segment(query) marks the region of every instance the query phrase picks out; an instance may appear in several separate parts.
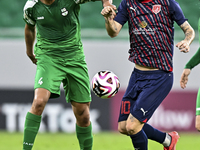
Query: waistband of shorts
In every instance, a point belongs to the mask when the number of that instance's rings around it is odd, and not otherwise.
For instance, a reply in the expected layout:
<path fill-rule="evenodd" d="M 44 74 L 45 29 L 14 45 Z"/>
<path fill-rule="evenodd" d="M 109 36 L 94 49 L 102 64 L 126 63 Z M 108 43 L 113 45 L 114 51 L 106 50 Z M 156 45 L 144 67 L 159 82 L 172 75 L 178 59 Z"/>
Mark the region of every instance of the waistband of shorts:
<path fill-rule="evenodd" d="M 148 71 L 150 70 L 146 71 L 145 71 L 134 68 L 134 70 L 132 71 L 134 71 L 141 74 L 163 74 L 174 73 L 172 72 L 161 70 L 152 70 Z"/>

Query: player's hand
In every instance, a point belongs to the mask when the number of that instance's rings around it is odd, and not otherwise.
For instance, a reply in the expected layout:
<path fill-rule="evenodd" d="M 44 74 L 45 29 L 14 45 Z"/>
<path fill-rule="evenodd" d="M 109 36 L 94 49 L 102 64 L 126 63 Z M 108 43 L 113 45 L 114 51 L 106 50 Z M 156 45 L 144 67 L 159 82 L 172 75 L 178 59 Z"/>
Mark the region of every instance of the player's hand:
<path fill-rule="evenodd" d="M 186 53 L 190 51 L 190 47 L 188 42 L 184 40 L 183 40 L 175 45 L 177 46 L 175 47 L 179 48 L 180 52 Z"/>
<path fill-rule="evenodd" d="M 104 1 L 103 3 L 103 7 L 110 6 L 112 9 L 113 7 L 114 12 L 115 11 L 117 10 L 116 6 L 112 4 L 112 0 L 108 0 L 110 1 Z M 116 15 L 116 14 L 115 13 L 115 15 Z"/>
<path fill-rule="evenodd" d="M 184 69 L 182 74 L 181 77 L 180 81 L 180 85 L 182 89 L 186 88 L 186 85 L 188 81 L 188 77 L 191 71 L 190 69 Z"/>
<path fill-rule="evenodd" d="M 36 59 L 34 54 L 30 55 L 27 54 L 30 59 L 33 63 L 33 64 L 37 65 L 37 59 Z"/>
<path fill-rule="evenodd" d="M 112 7 L 111 6 L 107 6 L 103 8 L 101 12 L 101 13 L 105 18 L 110 19 L 108 20 L 114 19 L 114 18 L 116 14 Z"/>

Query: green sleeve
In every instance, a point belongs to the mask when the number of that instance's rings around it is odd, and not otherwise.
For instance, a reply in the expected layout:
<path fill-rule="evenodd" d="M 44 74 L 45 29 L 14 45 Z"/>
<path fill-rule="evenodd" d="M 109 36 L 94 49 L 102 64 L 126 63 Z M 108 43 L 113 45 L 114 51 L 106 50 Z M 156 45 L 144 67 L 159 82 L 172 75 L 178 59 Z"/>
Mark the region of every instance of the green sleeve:
<path fill-rule="evenodd" d="M 185 66 L 185 69 L 191 69 L 198 65 L 200 62 L 200 46 L 199 49 L 197 51 L 190 60 L 189 60 Z M 198 21 L 198 25 L 199 39 L 199 44 L 200 42 L 200 17 Z"/>
<path fill-rule="evenodd" d="M 185 69 L 191 69 L 198 65 L 200 62 L 200 46 L 199 48 L 195 54 L 193 56 L 187 63 L 185 66 Z"/>
<path fill-rule="evenodd" d="M 199 39 L 199 45 L 200 43 L 200 19 L 199 17 L 198 23 L 198 27 Z"/>

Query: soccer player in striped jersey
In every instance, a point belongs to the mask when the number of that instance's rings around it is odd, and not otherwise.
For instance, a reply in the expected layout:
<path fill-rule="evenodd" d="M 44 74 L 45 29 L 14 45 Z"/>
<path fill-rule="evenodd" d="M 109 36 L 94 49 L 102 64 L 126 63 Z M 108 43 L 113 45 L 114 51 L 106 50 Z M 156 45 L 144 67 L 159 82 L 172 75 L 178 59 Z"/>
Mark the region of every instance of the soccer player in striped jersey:
<path fill-rule="evenodd" d="M 176 44 L 180 51 L 186 53 L 190 50 L 190 45 L 194 38 L 195 33 L 185 17 L 178 3 L 174 0 L 122 0 L 118 8 L 118 12 L 116 16 L 113 9 L 109 6 L 105 7 L 101 12 L 105 19 L 105 24 L 109 37 L 116 37 L 125 23 L 128 22 L 130 39 L 129 60 L 135 64 L 135 66 L 130 78 L 128 86 L 122 99 L 119 118 L 118 121 L 118 129 L 120 133 L 130 136 L 135 150 L 148 150 L 148 139 L 152 139 L 164 145 L 164 150 L 174 150 L 179 137 L 178 133 L 174 131 L 169 133 L 162 132 L 154 128 L 147 123 L 155 111 L 171 90 L 173 83 L 173 60 L 174 38 L 174 22 L 176 22 L 184 32 L 185 36 L 183 40 Z"/>
<path fill-rule="evenodd" d="M 197 51 L 192 57 L 186 64 L 184 68 L 183 72 L 181 76 L 180 83 L 181 88 L 186 88 L 186 85 L 188 81 L 188 77 L 191 72 L 192 69 L 200 63 L 200 46 Z M 196 128 L 200 133 L 200 88 L 199 88 L 196 101 L 196 117 L 195 124 Z M 200 17 L 198 23 L 199 40 L 199 45 L 200 43 Z"/>
<path fill-rule="evenodd" d="M 26 52 L 33 63 L 37 65 L 34 88 L 35 90 L 33 102 L 30 111 L 27 113 L 24 128 L 23 150 L 31 150 L 33 146 L 35 138 L 38 132 L 40 126 L 42 113 L 49 98 L 55 98 L 60 96 L 60 85 L 63 83 L 67 102 L 70 102 L 76 119 L 76 134 L 79 142 L 80 150 L 91 150 L 93 144 L 92 127 L 89 110 L 91 100 L 90 85 L 87 66 L 81 40 L 80 25 L 79 20 L 80 4 L 90 1 L 97 1 L 95 0 L 28 0 L 24 7 L 24 15 L 23 19 L 26 21 L 25 30 Z M 103 6 L 109 6 L 109 5 L 115 9 L 115 6 L 111 5 L 108 0 L 102 0 Z M 34 47 L 35 36 L 37 32 L 37 41 Z"/>

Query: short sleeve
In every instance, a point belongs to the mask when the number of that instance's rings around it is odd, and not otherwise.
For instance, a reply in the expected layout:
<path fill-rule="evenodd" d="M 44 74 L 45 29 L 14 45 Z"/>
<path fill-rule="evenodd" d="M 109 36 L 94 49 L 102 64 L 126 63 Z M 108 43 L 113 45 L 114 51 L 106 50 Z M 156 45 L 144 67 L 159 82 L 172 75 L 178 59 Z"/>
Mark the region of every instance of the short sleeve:
<path fill-rule="evenodd" d="M 116 17 L 115 16 L 114 20 L 119 23 L 123 26 L 128 20 L 128 14 L 127 9 L 126 0 L 122 0 L 122 1 L 119 6 L 118 9 L 118 11 Z"/>
<path fill-rule="evenodd" d="M 189 19 L 186 19 L 180 6 L 179 3 L 174 0 L 170 0 L 170 7 L 169 8 L 171 16 L 172 14 L 172 19 L 180 26 L 182 24 Z"/>
<path fill-rule="evenodd" d="M 33 6 L 34 6 L 36 2 L 32 1 L 27 1 L 24 7 L 23 11 L 24 13 L 23 14 L 23 18 L 24 20 L 28 25 L 35 26 L 36 21 L 35 20 L 33 17 Z"/>

